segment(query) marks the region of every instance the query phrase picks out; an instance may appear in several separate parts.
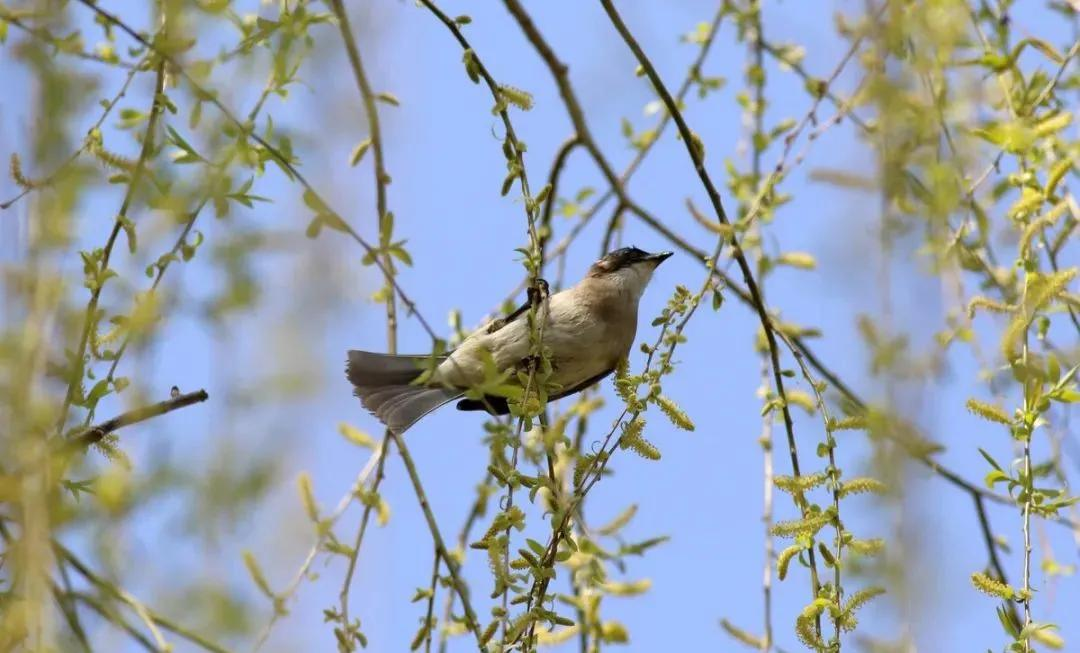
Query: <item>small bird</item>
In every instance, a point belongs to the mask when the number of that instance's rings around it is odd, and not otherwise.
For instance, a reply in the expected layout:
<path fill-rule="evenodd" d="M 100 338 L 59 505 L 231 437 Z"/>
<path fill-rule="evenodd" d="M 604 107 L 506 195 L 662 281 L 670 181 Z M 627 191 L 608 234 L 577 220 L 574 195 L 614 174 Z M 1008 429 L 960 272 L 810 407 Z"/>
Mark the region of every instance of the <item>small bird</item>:
<path fill-rule="evenodd" d="M 455 350 L 433 360 L 431 356 L 388 355 L 355 350 L 349 350 L 346 373 L 364 407 L 395 433 L 402 434 L 425 415 L 456 398 L 458 410 L 485 410 L 492 414 L 508 414 L 507 397 L 487 394 L 480 398 L 462 398 L 469 389 L 479 387 L 491 377 L 492 362 L 497 373 L 510 372 L 508 382 L 517 382 L 512 371 L 526 369 L 530 353 L 530 329 L 526 313 L 536 299 L 543 346 L 550 352 L 551 373 L 546 382 L 555 388 L 548 399 L 552 400 L 578 393 L 609 375 L 628 354 L 636 334 L 639 301 L 657 266 L 672 255 L 671 251 L 651 254 L 633 246 L 609 252 L 593 264 L 580 282 L 545 299 L 533 297 L 509 315 L 489 323 L 472 333 Z M 428 375 L 423 373 L 434 364 Z"/>

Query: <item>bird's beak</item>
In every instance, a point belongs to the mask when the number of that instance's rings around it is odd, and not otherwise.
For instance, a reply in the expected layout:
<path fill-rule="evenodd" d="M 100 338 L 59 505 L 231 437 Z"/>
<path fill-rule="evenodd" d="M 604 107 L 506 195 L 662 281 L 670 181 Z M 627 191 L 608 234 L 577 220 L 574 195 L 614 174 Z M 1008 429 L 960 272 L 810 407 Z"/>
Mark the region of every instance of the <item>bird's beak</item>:
<path fill-rule="evenodd" d="M 654 264 L 658 266 L 661 263 L 673 255 L 673 252 L 669 251 L 665 251 L 650 255 L 647 260 L 654 262 Z"/>

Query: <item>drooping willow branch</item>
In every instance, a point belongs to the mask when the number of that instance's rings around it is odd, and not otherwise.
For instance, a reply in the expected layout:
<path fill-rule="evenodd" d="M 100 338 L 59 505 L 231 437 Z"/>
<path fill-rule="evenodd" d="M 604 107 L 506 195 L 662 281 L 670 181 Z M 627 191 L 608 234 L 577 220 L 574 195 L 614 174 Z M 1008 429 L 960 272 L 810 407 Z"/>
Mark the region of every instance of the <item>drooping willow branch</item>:
<path fill-rule="evenodd" d="M 511 472 L 515 475 L 524 427 L 529 418 L 524 408 L 536 388 L 539 361 L 544 355 L 543 341 L 545 320 L 538 317 L 542 304 L 547 301 L 548 285 L 540 278 L 544 265 L 544 247 L 538 226 L 541 204 L 546 200 L 548 208 L 554 200 L 551 191 L 562 165 L 554 167 L 552 185 L 544 188 L 534 200 L 529 184 L 524 158 L 524 148 L 518 139 L 509 116 L 508 106 L 515 91 L 496 82 L 480 56 L 472 47 L 459 28 L 458 22 L 448 16 L 431 0 L 420 1 L 448 29 L 465 52 L 466 71 L 474 82 L 483 79 L 495 102 L 495 111 L 500 117 L 506 132 L 503 147 L 504 156 L 510 161 L 510 172 L 503 184 L 504 195 L 516 177 L 520 185 L 526 216 L 529 248 L 525 256 L 529 293 L 528 321 L 529 325 L 530 353 L 522 403 L 523 411 L 517 422 L 511 456 Z M 509 626 L 508 606 L 510 587 L 500 587 L 502 594 L 502 613 L 500 617 L 504 640 Z M 503 536 L 506 540 L 505 550 L 502 561 L 504 578 L 509 572 L 511 527 L 508 523 Z M 507 483 L 505 510 L 509 512 L 513 507 L 515 484 Z M 480 641 L 481 647 L 494 632 L 490 627 Z M 446 559 L 448 567 L 453 571 L 453 561 Z M 565 149 L 564 159 L 569 153 L 571 146 Z"/>
<path fill-rule="evenodd" d="M 74 152 L 43 179 L 22 183 L 23 189 L 16 195 L 0 203 L 0 210 L 8 209 L 32 191 L 52 185 L 63 172 L 91 148 L 91 134 L 97 132 L 126 93 L 138 72 L 142 71 L 144 66 L 148 59 L 144 57 L 139 64 L 129 69 L 117 93 L 106 101 L 102 112 L 92 126 L 87 130 L 82 143 Z M 13 164 L 19 160 L 17 156 L 13 154 Z"/>
<path fill-rule="evenodd" d="M 388 243 L 391 235 L 383 231 L 389 211 L 387 200 L 387 187 L 390 178 L 385 166 L 382 134 L 375 96 L 362 63 L 360 52 L 353 35 L 347 11 L 340 0 L 333 0 L 330 4 L 335 16 L 362 102 L 369 129 L 369 137 L 374 160 L 373 170 L 376 193 L 376 223 L 380 231 L 380 243 Z M 349 594 L 363 540 L 375 502 L 367 502 L 349 555 L 347 568 L 339 595 L 341 630 L 349 641 L 354 637 L 349 618 Z M 385 300 L 387 323 L 387 345 L 389 354 L 397 354 L 397 320 L 395 296 L 390 292 Z M 391 435 L 388 429 L 384 435 L 371 492 L 376 496 L 384 476 L 385 462 Z M 385 282 L 389 285 L 393 282 L 395 270 L 392 255 L 385 250 L 382 254 L 382 266 Z"/>
<path fill-rule="evenodd" d="M 71 551 L 58 542 L 53 542 L 53 548 L 63 564 L 68 564 L 97 589 L 112 599 L 128 605 L 147 626 L 155 636 L 156 650 L 164 651 L 170 649 L 161 636 L 158 628 L 166 630 L 211 653 L 229 653 L 227 649 L 211 641 L 190 629 L 178 624 L 138 601 L 130 593 L 101 577 Z"/>
<path fill-rule="evenodd" d="M 709 33 L 702 43 L 676 94 L 677 101 L 682 104 L 696 80 L 700 78 L 702 67 L 716 39 L 717 32 L 727 9 L 725 2 L 720 2 L 709 28 Z M 563 257 L 570 246 L 594 217 L 617 193 L 615 188 L 609 186 L 583 214 L 570 231 L 553 249 L 549 255 L 545 250 L 545 260 Z M 650 130 L 652 136 L 641 144 L 634 156 L 619 175 L 618 179 L 624 188 L 660 139 L 671 121 L 671 115 L 664 110 Z M 552 185 L 551 197 L 556 197 L 557 183 L 569 152 L 583 144 L 576 132 L 559 148 L 553 162 L 549 181 Z M 545 245 L 551 234 L 545 232 L 550 229 L 551 219 L 554 204 L 549 202 L 545 207 L 542 219 L 542 244 Z M 640 210 L 639 217 L 655 229 L 662 226 L 662 222 Z M 507 301 L 517 297 L 527 282 L 527 278 L 511 292 Z M 611 217 L 613 221 L 622 210 L 616 210 Z M 671 232 L 670 237 L 679 238 Z M 608 231 L 613 227 L 609 224 Z"/>
<path fill-rule="evenodd" d="M 163 58 L 157 62 L 155 77 L 155 87 L 141 149 L 126 189 L 124 197 L 104 247 L 99 264 L 102 271 L 107 271 L 113 249 L 132 205 L 136 191 L 146 171 L 148 163 L 154 152 L 154 140 L 156 127 L 164 107 L 163 94 L 166 62 Z M 56 428 L 57 432 L 61 432 L 67 420 L 68 413 L 82 382 L 84 371 L 84 359 L 92 331 L 95 327 L 97 310 L 101 292 L 104 286 L 104 280 L 100 280 L 91 290 L 91 296 L 86 308 L 78 346 L 74 359 L 74 369 L 68 370 L 69 378 L 65 397 Z M 160 33 L 165 33 L 166 27 L 163 16 Z"/>
<path fill-rule="evenodd" d="M 323 521 L 329 527 L 319 531 L 316 541 L 309 549 L 301 564 L 293 575 L 292 579 L 286 588 L 275 595 L 275 600 L 284 606 L 295 595 L 304 579 L 308 578 L 311 567 L 332 532 L 332 528 L 354 502 L 358 493 L 362 492 L 370 475 L 385 459 L 388 444 L 385 440 L 374 450 L 349 489 L 339 500 L 334 509 Z M 252 653 L 257 653 L 268 639 L 274 627 L 285 613 L 275 608 L 270 619 L 260 632 L 252 648 Z"/>
<path fill-rule="evenodd" d="M 233 125 L 263 148 L 290 178 L 295 179 L 322 206 L 331 211 L 330 205 L 283 152 L 254 131 L 254 126 L 242 121 L 218 98 L 218 94 L 210 91 L 190 74 L 182 64 L 116 16 L 89 0 L 77 0 L 108 24 L 117 27 L 131 38 L 152 51 L 175 70 L 203 97 L 213 106 Z M 433 341 L 438 339 L 438 335 L 397 281 L 385 268 L 381 259 L 377 255 L 377 250 L 337 213 L 333 212 L 335 226 L 348 235 L 368 253 L 375 256 L 375 264 L 391 281 L 391 285 L 410 315 L 414 316 L 428 335 Z"/>
<path fill-rule="evenodd" d="M 760 0 L 751 0 L 749 7 L 751 32 L 748 38 L 748 49 L 747 82 L 753 90 L 753 99 L 750 109 L 752 120 L 752 132 L 749 139 L 752 147 L 751 168 L 751 182 L 753 187 L 761 192 L 763 158 L 766 145 L 764 125 L 766 76 L 764 66 L 764 24 Z M 763 631 L 760 641 L 760 651 L 767 653 L 773 645 L 772 582 L 772 572 L 775 552 L 772 531 L 773 524 L 774 462 L 773 411 L 764 411 L 761 434 L 759 441 L 762 451 L 763 486 L 762 519 L 765 528 L 762 580 L 762 619 Z M 768 401 L 771 391 L 769 357 L 762 351 L 761 358 L 761 390 L 764 400 Z M 757 231 L 758 263 L 764 259 L 760 222 L 755 222 L 753 226 Z M 764 279 L 762 279 L 762 293 L 764 293 Z"/>
<path fill-rule="evenodd" d="M 731 226 L 719 194 L 704 165 L 704 152 L 699 139 L 689 128 L 678 106 L 656 71 L 652 63 L 625 24 L 610 0 L 599 0 L 615 28 L 642 67 L 673 118 L 700 180 L 705 189 L 719 223 Z M 730 238 L 733 253 L 762 326 L 768 344 L 773 375 L 773 383 L 780 400 L 793 474 L 797 480 L 801 474 L 793 423 L 785 389 L 776 335 L 750 266 L 740 247 L 733 231 Z M 811 549 L 808 556 L 815 597 L 818 587 L 815 552 Z M 805 499 L 800 492 L 795 497 L 804 516 L 807 508 Z"/>

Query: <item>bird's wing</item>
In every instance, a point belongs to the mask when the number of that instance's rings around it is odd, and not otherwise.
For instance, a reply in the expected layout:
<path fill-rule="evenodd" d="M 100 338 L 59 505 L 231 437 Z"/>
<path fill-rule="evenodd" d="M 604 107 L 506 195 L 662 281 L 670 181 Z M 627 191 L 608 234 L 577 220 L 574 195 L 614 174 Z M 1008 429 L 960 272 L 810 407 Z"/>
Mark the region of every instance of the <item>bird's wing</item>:
<path fill-rule="evenodd" d="M 493 320 L 487 327 L 485 331 L 487 334 L 491 334 L 501 329 L 526 313 L 530 309 L 531 302 L 526 300 L 523 304 L 506 316 Z"/>
<path fill-rule="evenodd" d="M 457 404 L 457 410 L 468 411 L 484 410 L 494 415 L 505 415 L 510 411 L 505 397 L 488 395 L 479 400 L 469 399 L 461 399 Z M 605 378 L 614 371 L 613 367 L 570 388 L 548 398 L 549 402 L 569 396 L 582 391 Z"/>
<path fill-rule="evenodd" d="M 496 319 L 489 324 L 485 331 L 488 335 L 494 333 L 517 319 L 526 313 L 530 308 L 535 290 L 533 287 L 529 287 L 526 301 L 512 312 L 504 317 Z M 541 288 L 541 292 L 544 299 L 549 298 L 549 287 L 547 281 L 539 278 L 538 283 Z"/>

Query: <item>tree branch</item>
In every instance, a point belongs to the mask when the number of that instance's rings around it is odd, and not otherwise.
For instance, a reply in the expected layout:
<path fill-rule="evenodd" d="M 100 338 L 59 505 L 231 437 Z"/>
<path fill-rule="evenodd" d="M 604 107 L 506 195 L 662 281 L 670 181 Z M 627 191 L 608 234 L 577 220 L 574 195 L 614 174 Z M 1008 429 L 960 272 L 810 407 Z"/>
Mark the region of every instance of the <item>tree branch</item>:
<path fill-rule="evenodd" d="M 656 71 L 652 63 L 628 29 L 610 0 L 599 0 L 613 25 L 642 67 L 660 96 L 674 121 L 700 180 L 705 189 L 718 220 L 727 226 L 730 222 L 719 194 L 704 166 L 704 149 L 694 145 L 701 142 L 687 124 L 678 106 Z M 730 238 L 734 256 L 766 337 L 773 371 L 773 383 L 782 402 L 781 406 L 793 474 L 797 479 L 801 474 L 793 423 L 787 399 L 779 356 L 779 348 L 773 326 L 748 262 L 733 232 Z M 808 555 L 812 575 L 815 596 L 818 588 L 815 553 L 812 548 Z M 805 515 L 806 503 L 801 494 L 796 494 L 797 503 Z"/>
<path fill-rule="evenodd" d="M 177 396 L 170 399 L 129 411 L 78 433 L 67 441 L 65 448 L 81 450 L 98 443 L 109 434 L 121 428 L 145 421 L 187 406 L 208 400 L 208 393 L 201 389 L 194 392 Z"/>

